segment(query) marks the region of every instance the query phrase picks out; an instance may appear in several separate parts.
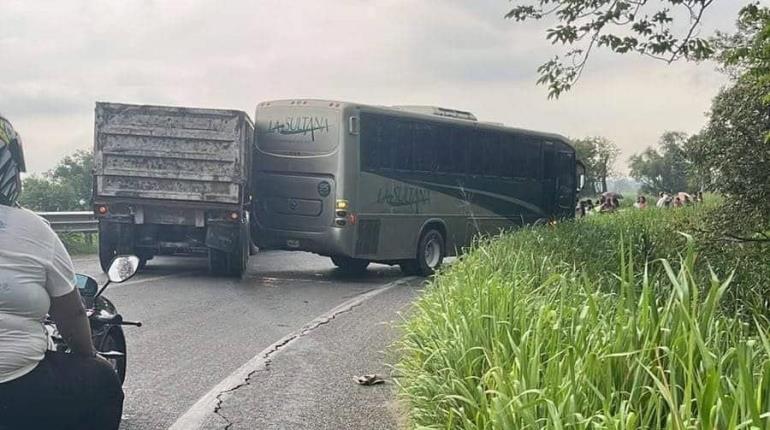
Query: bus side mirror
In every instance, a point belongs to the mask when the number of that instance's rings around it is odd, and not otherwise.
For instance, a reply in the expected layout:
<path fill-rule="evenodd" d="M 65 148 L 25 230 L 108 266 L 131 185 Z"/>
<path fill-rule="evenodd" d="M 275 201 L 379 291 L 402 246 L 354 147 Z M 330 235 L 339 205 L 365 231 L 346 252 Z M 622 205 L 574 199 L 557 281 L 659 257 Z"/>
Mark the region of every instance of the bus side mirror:
<path fill-rule="evenodd" d="M 350 118 L 349 116 L 349 133 L 352 135 L 358 135 L 360 132 L 360 125 L 359 118 L 355 116 L 351 116 Z"/>
<path fill-rule="evenodd" d="M 585 167 L 582 163 L 578 161 L 576 164 L 576 168 L 578 176 L 578 185 L 579 183 L 577 190 L 579 192 L 582 190 L 585 185 L 586 179 L 585 171 L 586 171 Z"/>

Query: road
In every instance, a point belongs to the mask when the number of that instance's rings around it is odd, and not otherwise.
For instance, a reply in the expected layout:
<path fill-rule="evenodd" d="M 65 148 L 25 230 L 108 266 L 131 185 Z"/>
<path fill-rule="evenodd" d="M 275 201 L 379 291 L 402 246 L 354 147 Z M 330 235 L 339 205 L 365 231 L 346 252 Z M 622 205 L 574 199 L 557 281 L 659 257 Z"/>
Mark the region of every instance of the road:
<path fill-rule="evenodd" d="M 328 259 L 309 254 L 268 251 L 251 258 L 248 274 L 239 280 L 209 276 L 204 258 L 156 257 L 141 274 L 125 283 L 111 286 L 105 294 L 127 319 L 143 321 L 143 328 L 126 327 L 129 368 L 125 385 L 126 399 L 122 429 L 165 429 L 177 423 L 177 428 L 226 428 L 296 428 L 395 428 L 399 417 L 392 403 L 392 383 L 373 387 L 358 387 L 351 377 L 365 373 L 387 373 L 385 351 L 396 335 L 390 322 L 398 319 L 397 312 L 405 310 L 419 292 L 421 281 L 403 277 L 399 269 L 373 264 L 364 276 L 352 277 L 337 271 Z M 73 259 L 77 270 L 103 280 L 96 257 L 80 257 Z M 217 389 L 229 384 L 236 389 L 222 397 Z M 239 385 L 238 369 L 251 381 Z M 213 395 L 217 395 L 217 405 L 205 403 Z M 270 364 L 270 378 L 263 372 Z M 316 411 L 303 417 L 300 411 Z"/>

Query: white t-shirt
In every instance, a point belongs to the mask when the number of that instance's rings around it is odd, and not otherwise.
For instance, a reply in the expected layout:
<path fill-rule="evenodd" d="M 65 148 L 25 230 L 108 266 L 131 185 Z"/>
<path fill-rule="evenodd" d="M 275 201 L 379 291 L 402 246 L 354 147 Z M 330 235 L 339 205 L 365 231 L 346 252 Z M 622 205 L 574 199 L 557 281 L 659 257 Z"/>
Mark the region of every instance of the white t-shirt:
<path fill-rule="evenodd" d="M 0 206 L 0 383 L 11 381 L 24 375 L 34 369 L 43 358 L 47 347 L 47 337 L 42 321 L 49 310 L 51 297 L 59 297 L 71 292 L 75 285 L 75 276 L 71 260 L 61 241 L 44 220 L 29 210 Z"/>

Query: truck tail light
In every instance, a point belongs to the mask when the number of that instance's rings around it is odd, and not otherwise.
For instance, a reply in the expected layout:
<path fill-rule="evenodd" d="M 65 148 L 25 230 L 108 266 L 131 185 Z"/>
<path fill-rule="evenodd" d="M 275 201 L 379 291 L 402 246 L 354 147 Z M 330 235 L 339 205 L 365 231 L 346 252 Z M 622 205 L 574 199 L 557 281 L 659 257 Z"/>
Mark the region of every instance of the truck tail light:
<path fill-rule="evenodd" d="M 109 210 L 107 205 L 97 205 L 95 209 L 96 209 L 97 214 L 101 215 L 105 215 L 107 214 Z"/>
<path fill-rule="evenodd" d="M 237 221 L 240 219 L 240 215 L 238 212 L 234 211 L 228 213 L 228 219 L 231 221 Z"/>

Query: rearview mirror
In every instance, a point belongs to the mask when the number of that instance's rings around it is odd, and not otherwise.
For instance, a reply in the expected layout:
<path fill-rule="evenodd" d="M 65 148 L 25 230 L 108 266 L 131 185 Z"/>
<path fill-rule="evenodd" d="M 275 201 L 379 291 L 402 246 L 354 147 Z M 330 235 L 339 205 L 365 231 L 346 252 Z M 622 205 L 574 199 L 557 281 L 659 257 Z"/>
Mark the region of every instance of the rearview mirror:
<path fill-rule="evenodd" d="M 90 298 L 96 296 L 98 289 L 98 285 L 96 281 L 92 278 L 88 276 L 80 274 L 77 274 L 75 279 L 77 287 L 82 298 L 83 297 Z"/>
<path fill-rule="evenodd" d="M 585 185 L 586 179 L 586 168 L 585 166 L 582 162 L 578 161 L 576 163 L 576 172 L 578 176 L 578 180 L 579 184 L 576 191 L 579 192 L 582 190 Z"/>
<path fill-rule="evenodd" d="M 130 254 L 129 256 L 118 256 L 114 258 L 107 272 L 108 277 L 111 282 L 116 283 L 124 282 L 134 276 L 138 270 L 140 262 L 139 258 Z"/>

